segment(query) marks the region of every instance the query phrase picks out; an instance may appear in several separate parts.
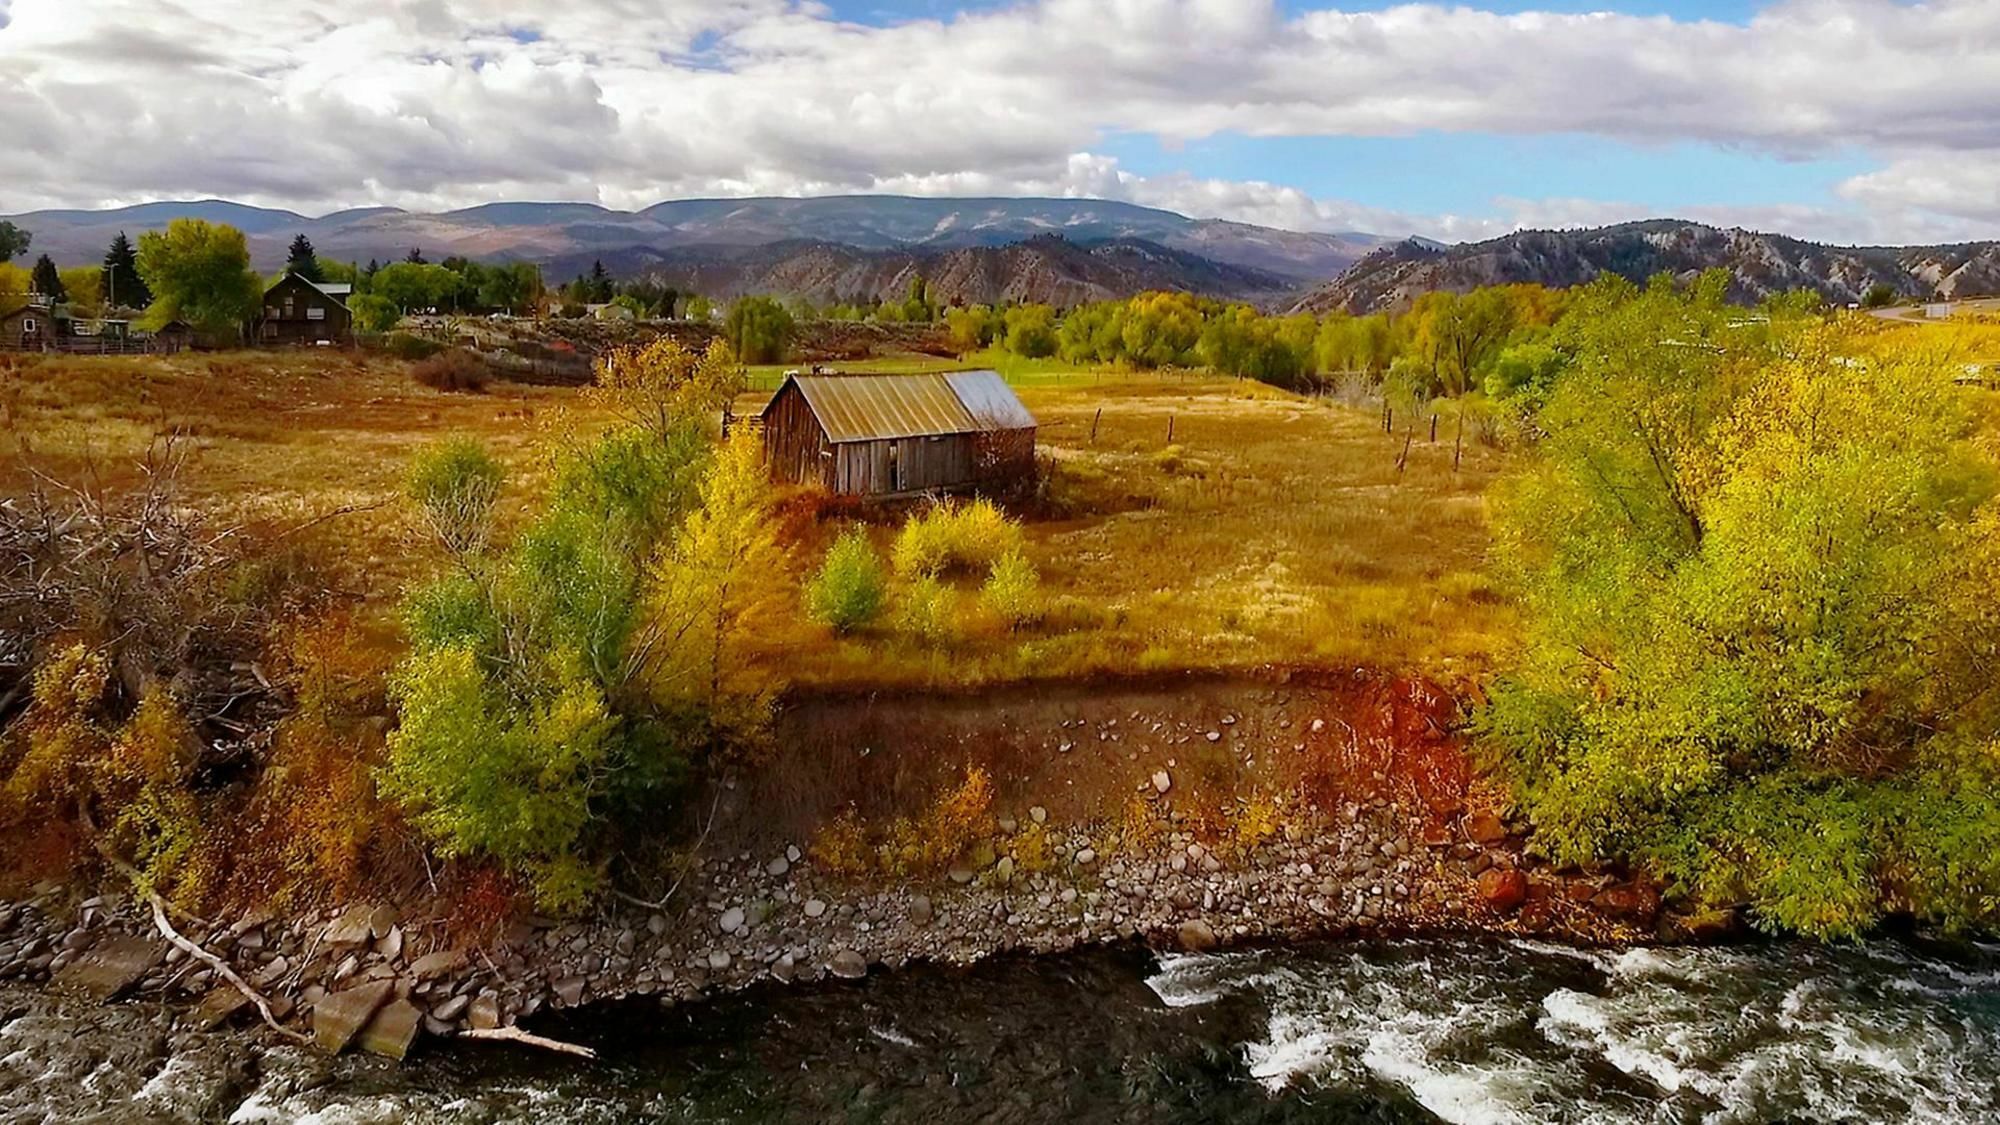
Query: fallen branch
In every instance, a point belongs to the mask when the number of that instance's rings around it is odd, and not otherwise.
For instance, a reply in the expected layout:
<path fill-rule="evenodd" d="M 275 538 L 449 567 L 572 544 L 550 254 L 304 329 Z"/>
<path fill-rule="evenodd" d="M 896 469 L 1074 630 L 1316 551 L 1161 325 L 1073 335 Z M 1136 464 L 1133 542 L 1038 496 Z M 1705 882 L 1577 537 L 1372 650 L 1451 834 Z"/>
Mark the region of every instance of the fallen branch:
<path fill-rule="evenodd" d="M 264 1021 L 271 1029 L 288 1038 L 301 1043 L 311 1043 L 311 1037 L 301 1032 L 283 1026 L 276 1018 L 266 998 L 254 989 L 221 958 L 188 939 L 175 930 L 167 918 L 164 901 L 157 893 L 149 893 L 148 897 L 156 927 L 169 942 L 189 955 L 205 963 L 255 1005 Z"/>
<path fill-rule="evenodd" d="M 459 1033 L 457 1038 L 490 1041 L 509 1042 L 593 1060 L 597 1058 L 597 1053 L 594 1049 L 525 1032 L 514 1026 L 505 1026 L 487 1029 L 471 1029 Z"/>
<path fill-rule="evenodd" d="M 714 826 L 724 786 L 718 783 L 705 825 L 693 846 L 679 865 L 677 877 L 658 901 L 649 901 L 614 888 L 612 892 L 614 896 L 635 906 L 655 911 L 663 911 L 685 881 L 694 861 L 698 857 Z"/>

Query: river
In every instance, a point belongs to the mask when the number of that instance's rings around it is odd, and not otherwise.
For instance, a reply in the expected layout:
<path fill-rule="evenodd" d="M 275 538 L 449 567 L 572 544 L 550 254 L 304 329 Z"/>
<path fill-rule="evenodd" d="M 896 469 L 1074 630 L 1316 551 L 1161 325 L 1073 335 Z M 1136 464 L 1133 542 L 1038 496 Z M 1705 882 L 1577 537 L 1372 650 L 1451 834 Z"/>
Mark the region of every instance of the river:
<path fill-rule="evenodd" d="M 360 1060 L 342 1063 L 329 1082 L 291 1095 L 260 1093 L 235 1113 L 235 1121 L 539 1121 L 1194 1122 L 1971 1122 L 2000 1120 L 2000 946 L 1906 940 L 1833 947 L 1779 941 L 1726 947 L 1590 951 L 1517 940 L 1464 938 L 1356 942 L 1157 959 L 1139 948 L 990 962 L 965 971 L 920 967 L 850 985 L 758 989 L 699 1005 L 622 1004 L 543 1020 L 536 1029 L 597 1047 L 603 1059 L 589 1066 L 512 1048 L 461 1046 L 433 1050 L 400 1069 Z"/>

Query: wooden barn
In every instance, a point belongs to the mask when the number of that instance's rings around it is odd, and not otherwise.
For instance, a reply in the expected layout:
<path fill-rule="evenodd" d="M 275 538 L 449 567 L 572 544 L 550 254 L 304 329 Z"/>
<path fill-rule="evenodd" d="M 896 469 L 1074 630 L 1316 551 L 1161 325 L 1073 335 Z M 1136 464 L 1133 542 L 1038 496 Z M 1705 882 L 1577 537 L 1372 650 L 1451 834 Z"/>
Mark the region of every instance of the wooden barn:
<path fill-rule="evenodd" d="M 982 487 L 1002 489 L 1033 474 L 1036 422 L 998 372 L 982 370 L 904 375 L 788 375 L 760 416 L 766 457 L 774 478 L 791 483 L 817 485 L 841 495 L 885 496 Z"/>

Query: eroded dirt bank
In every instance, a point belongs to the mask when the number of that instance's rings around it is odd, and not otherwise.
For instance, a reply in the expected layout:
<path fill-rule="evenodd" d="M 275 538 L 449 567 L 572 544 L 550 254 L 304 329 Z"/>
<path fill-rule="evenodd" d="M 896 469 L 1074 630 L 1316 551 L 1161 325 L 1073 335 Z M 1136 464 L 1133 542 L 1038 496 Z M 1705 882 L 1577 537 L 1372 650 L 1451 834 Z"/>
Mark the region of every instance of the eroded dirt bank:
<path fill-rule="evenodd" d="M 1452 699 L 1419 680 L 1319 673 L 1230 682 L 1181 677 L 1140 683 L 1014 690 L 966 697 L 876 696 L 794 701 L 770 757 L 739 769 L 701 802 L 707 840 L 690 861 L 636 882 L 589 920 L 516 919 L 485 941 L 451 929 L 420 890 L 289 917 L 263 911 L 181 927 L 277 1000 L 284 1020 L 332 1051 L 353 1045 L 399 1057 L 419 1037 L 532 1021 L 541 1011 L 640 996 L 672 1003 L 756 983 L 857 976 L 918 961 L 963 965 L 1005 951 L 1049 952 L 1132 941 L 1179 949 L 1392 931 L 1514 930 L 1599 942 L 1652 936 L 1657 895 L 1611 874 L 1540 870 L 1469 790 Z M 0 908 L 0 981 L 125 1000 L 120 1019 L 144 1009 L 159 1033 L 256 1021 L 215 971 L 166 944 L 130 902 L 47 886 L 31 901 Z M 976 839 L 939 871 L 835 875 L 815 854 L 815 842 L 841 814 L 874 830 L 919 811 L 972 769 L 990 772 L 995 796 Z M 13 1109 L 50 1068 L 9 1046 L 29 1032 L 17 1017 L 0 1029 L 0 1083 Z"/>

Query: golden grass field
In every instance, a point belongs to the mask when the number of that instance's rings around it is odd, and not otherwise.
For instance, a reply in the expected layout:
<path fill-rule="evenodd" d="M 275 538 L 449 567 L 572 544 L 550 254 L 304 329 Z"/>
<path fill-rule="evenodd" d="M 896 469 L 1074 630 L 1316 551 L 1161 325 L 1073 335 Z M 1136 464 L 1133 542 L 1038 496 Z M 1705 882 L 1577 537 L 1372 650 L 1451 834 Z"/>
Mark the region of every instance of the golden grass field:
<path fill-rule="evenodd" d="M 972 589 L 960 590 L 962 626 L 943 643 L 915 642 L 884 625 L 843 639 L 797 615 L 754 641 L 777 673 L 802 687 L 951 686 L 1180 668 L 1231 669 L 1273 663 L 1404 668 L 1452 679 L 1476 674 L 1509 633 L 1510 611 L 1480 574 L 1486 543 L 1484 494 L 1506 457 L 1466 435 L 1461 468 L 1454 472 L 1451 421 L 1442 422 L 1435 445 L 1421 426 L 1399 472 L 1403 433 L 1385 434 L 1374 412 L 1296 396 L 1252 383 L 1198 376 L 1098 375 L 1022 380 L 1021 397 L 1041 422 L 1041 447 L 1054 464 L 1050 505 L 1027 520 L 1028 543 L 1051 610 L 1043 624 L 1015 632 L 981 621 Z M 518 519 L 547 476 L 536 451 L 543 426 L 563 413 L 588 426 L 571 389 L 495 383 L 485 395 L 444 394 L 416 385 L 401 361 L 345 354 L 240 352 L 169 357 L 18 359 L 0 371 L 0 495 L 18 495 L 32 483 L 31 468 L 69 482 L 129 482 L 148 443 L 177 431 L 199 447 L 181 482 L 183 495 L 222 522 L 270 535 L 323 519 L 295 538 L 311 542 L 383 644 L 394 644 L 393 611 L 402 588 L 438 565 L 399 495 L 400 476 L 412 451 L 448 435 L 484 440 L 512 469 L 505 512 Z M 836 527 L 791 528 L 793 574 L 776 576 L 791 597 Z M 873 533 L 886 546 L 893 521 L 878 520 Z"/>

